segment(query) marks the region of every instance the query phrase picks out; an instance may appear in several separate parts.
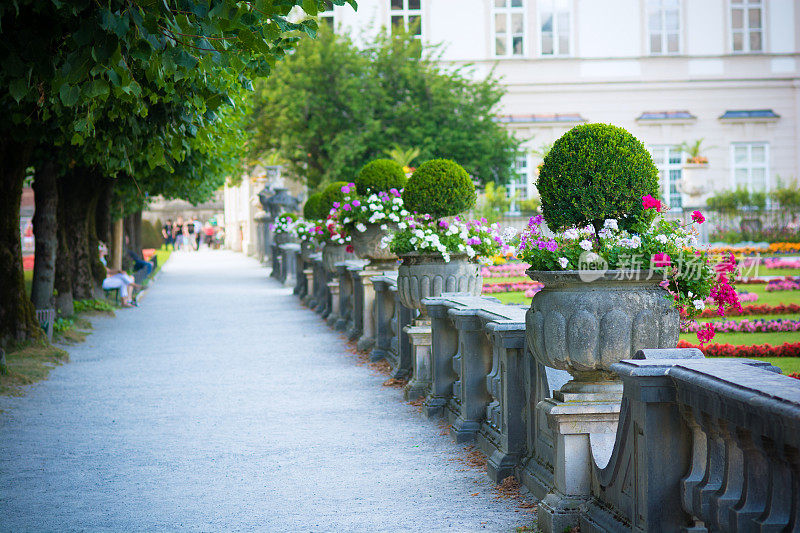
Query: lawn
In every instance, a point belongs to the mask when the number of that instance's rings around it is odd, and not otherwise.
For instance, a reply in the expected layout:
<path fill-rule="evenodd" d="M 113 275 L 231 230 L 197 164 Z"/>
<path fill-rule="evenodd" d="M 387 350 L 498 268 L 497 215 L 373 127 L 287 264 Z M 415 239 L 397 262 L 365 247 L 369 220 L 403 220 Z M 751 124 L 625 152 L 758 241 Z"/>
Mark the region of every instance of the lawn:
<path fill-rule="evenodd" d="M 513 277 L 495 277 L 489 278 L 485 277 L 483 278 L 484 284 L 489 284 L 507 282 L 533 282 L 528 276 L 515 276 Z"/>
<path fill-rule="evenodd" d="M 758 294 L 758 300 L 754 302 L 747 302 L 742 305 L 754 304 L 752 305 L 763 304 L 768 304 L 772 305 L 793 303 L 800 304 L 800 291 L 779 291 L 767 292 L 765 284 L 740 284 L 735 286 L 738 292 L 746 292 Z"/>
<path fill-rule="evenodd" d="M 759 358 L 759 361 L 765 361 L 780 368 L 784 374 L 793 373 L 800 373 L 800 357 L 787 357 L 783 358 L 765 357 L 763 358 Z"/>

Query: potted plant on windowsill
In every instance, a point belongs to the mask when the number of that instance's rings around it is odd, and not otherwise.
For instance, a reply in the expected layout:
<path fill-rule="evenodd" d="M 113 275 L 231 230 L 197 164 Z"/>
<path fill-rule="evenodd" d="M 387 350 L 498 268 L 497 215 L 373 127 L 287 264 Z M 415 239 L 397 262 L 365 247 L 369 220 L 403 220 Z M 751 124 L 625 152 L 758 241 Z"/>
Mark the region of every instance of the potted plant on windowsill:
<path fill-rule="evenodd" d="M 605 391 L 621 394 L 621 385 L 610 368 L 615 362 L 632 357 L 641 348 L 674 348 L 677 344 L 681 316 L 688 320 L 701 312 L 706 298 L 712 296 L 722 314 L 724 305 L 740 305 L 731 284 L 733 266 L 729 261 L 715 271 L 705 253 L 696 249 L 696 227 L 664 219 L 658 193 L 657 170 L 644 146 L 626 130 L 602 123 L 577 126 L 558 139 L 545 160 L 537 185 L 542 201 L 542 215 L 532 218 L 521 237 L 517 254 L 532 266 L 526 273 L 545 287 L 533 297 L 526 319 L 526 332 L 534 357 L 546 366 L 567 370 L 574 378 L 560 391 L 583 393 Z M 697 334 L 703 343 L 713 338 L 713 327 L 706 327 Z M 694 223 L 703 223 L 704 216 L 697 210 L 693 215 Z M 545 237 L 543 222 L 556 234 Z"/>
<path fill-rule="evenodd" d="M 402 261 L 398 271 L 398 297 L 404 306 L 420 310 L 422 320 L 426 319 L 426 312 L 421 300 L 427 297 L 440 296 L 442 292 L 460 291 L 479 296 L 482 286 L 479 258 L 495 256 L 504 246 L 498 225 L 489 226 L 485 220 L 466 222 L 456 215 L 474 206 L 476 198 L 474 185 L 466 171 L 454 161 L 439 159 L 423 163 L 409 179 L 402 194 L 406 209 L 415 213 L 398 223 L 398 230 L 384 240 Z"/>
<path fill-rule="evenodd" d="M 681 192 L 692 198 L 697 198 L 709 190 L 708 171 L 709 167 L 708 158 L 703 154 L 703 150 L 713 147 L 702 148 L 703 139 L 702 138 L 691 143 L 685 142 L 680 145 L 681 150 L 687 155 L 686 160 L 683 166 L 681 180 L 679 184 Z M 690 200 L 690 204 L 697 203 L 697 200 Z"/>

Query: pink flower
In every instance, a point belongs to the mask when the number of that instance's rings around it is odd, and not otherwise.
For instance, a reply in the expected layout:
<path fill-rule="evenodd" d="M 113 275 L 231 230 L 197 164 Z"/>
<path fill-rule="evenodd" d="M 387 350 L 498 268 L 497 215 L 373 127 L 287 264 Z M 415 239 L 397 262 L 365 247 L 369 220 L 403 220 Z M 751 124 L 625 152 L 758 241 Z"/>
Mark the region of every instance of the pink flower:
<path fill-rule="evenodd" d="M 345 194 L 348 194 L 350 191 L 350 186 L 348 185 L 344 185 L 346 186 L 341 187 L 341 192 Z"/>
<path fill-rule="evenodd" d="M 697 210 L 694 210 L 692 214 L 692 220 L 698 224 L 702 224 L 705 220 L 705 218 L 701 212 Z"/>
<path fill-rule="evenodd" d="M 710 341 L 715 335 L 714 325 L 711 322 L 707 323 L 697 331 L 697 337 L 700 342 L 701 346 Z"/>
<path fill-rule="evenodd" d="M 647 195 L 642 198 L 642 204 L 645 209 L 656 209 L 657 212 L 661 212 L 663 206 L 662 205 L 661 201 L 655 198 L 650 195 Z"/>
<path fill-rule="evenodd" d="M 347 245 L 346 248 L 346 252 L 349 253 L 353 253 L 354 251 L 354 247 L 351 245 Z"/>
<path fill-rule="evenodd" d="M 352 209 L 350 204 L 344 204 L 342 207 L 343 210 L 346 211 L 351 211 L 351 209 Z"/>
<path fill-rule="evenodd" d="M 355 207 L 359 207 L 361 204 L 359 200 L 356 199 L 352 201 L 352 206 Z"/>
<path fill-rule="evenodd" d="M 389 191 L 390 193 L 396 197 L 400 197 L 400 192 L 395 188 L 391 188 Z"/>
<path fill-rule="evenodd" d="M 657 253 L 652 256 L 651 260 L 653 264 L 653 266 L 658 267 L 663 267 L 670 266 L 671 262 L 671 258 L 668 254 L 662 253 Z"/>
<path fill-rule="evenodd" d="M 341 205 L 340 202 L 335 202 L 337 201 L 333 202 L 333 208 L 338 209 L 340 206 Z"/>

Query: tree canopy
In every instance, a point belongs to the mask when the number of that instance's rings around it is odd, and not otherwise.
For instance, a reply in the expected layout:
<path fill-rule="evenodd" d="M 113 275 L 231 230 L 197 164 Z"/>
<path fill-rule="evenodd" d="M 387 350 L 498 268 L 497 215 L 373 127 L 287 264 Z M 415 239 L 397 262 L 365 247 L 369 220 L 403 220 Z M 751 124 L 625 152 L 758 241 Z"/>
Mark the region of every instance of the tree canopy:
<path fill-rule="evenodd" d="M 257 158 L 275 150 L 288 162 L 290 171 L 304 179 L 311 188 L 340 179 L 351 181 L 364 164 L 398 146 L 420 150 L 415 163 L 437 158 L 449 158 L 462 164 L 469 173 L 482 181 L 506 182 L 510 177 L 519 142 L 492 118 L 502 95 L 499 83 L 491 77 L 475 81 L 462 69 L 444 69 L 436 60 L 436 56 L 421 54 L 419 41 L 412 36 L 395 31 L 392 35 L 383 33 L 364 49 L 357 48 L 349 38 L 322 27 L 317 40 L 302 42 L 293 53 L 275 67 L 268 83 L 259 83 L 253 95 L 253 110 L 249 119 L 251 157 Z"/>

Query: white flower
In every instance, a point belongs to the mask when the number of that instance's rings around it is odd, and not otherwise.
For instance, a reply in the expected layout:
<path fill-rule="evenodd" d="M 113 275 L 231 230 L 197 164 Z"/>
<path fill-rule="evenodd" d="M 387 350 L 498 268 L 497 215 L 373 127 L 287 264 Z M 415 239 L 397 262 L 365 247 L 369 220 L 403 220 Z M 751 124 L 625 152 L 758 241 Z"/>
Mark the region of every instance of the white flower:
<path fill-rule="evenodd" d="M 692 302 L 697 310 L 702 311 L 705 307 L 705 303 L 703 300 L 697 299 L 699 300 L 693 300 L 693 302 Z"/>
<path fill-rule="evenodd" d="M 566 269 L 569 263 L 569 261 L 568 259 L 564 257 L 560 257 L 558 260 L 559 263 L 562 268 Z"/>
<path fill-rule="evenodd" d="M 588 251 L 592 249 L 592 242 L 588 240 L 585 239 L 578 243 L 580 247 L 585 250 Z"/>
<path fill-rule="evenodd" d="M 380 227 L 381 230 L 387 230 L 388 228 L 389 227 L 385 224 L 381 224 Z"/>
<path fill-rule="evenodd" d="M 580 234 L 579 234 L 578 230 L 574 228 L 570 228 L 570 229 L 565 230 L 562 235 L 564 239 L 573 240 L 578 239 Z"/>
<path fill-rule="evenodd" d="M 598 232 L 598 236 L 603 239 L 608 239 L 612 237 L 613 237 L 613 233 L 611 229 L 607 228 L 603 228 Z"/>
<path fill-rule="evenodd" d="M 616 219 L 606 219 L 604 222 L 604 228 L 615 231 L 619 229 L 618 227 L 618 223 Z"/>
<path fill-rule="evenodd" d="M 398 223 L 398 229 L 403 230 L 407 228 L 407 223 L 402 221 Z"/>
<path fill-rule="evenodd" d="M 655 240 L 662 244 L 666 244 L 666 243 L 668 240 L 667 236 L 663 235 L 664 234 L 660 234 L 655 237 Z"/>
<path fill-rule="evenodd" d="M 363 225 L 365 224 L 359 222 L 359 223 L 356 224 L 356 229 L 360 232 L 364 233 L 367 229 L 366 225 Z"/>
<path fill-rule="evenodd" d="M 597 253 L 593 252 L 590 252 L 586 254 L 584 258 L 586 262 L 590 263 L 594 263 L 600 259 L 600 257 Z"/>

